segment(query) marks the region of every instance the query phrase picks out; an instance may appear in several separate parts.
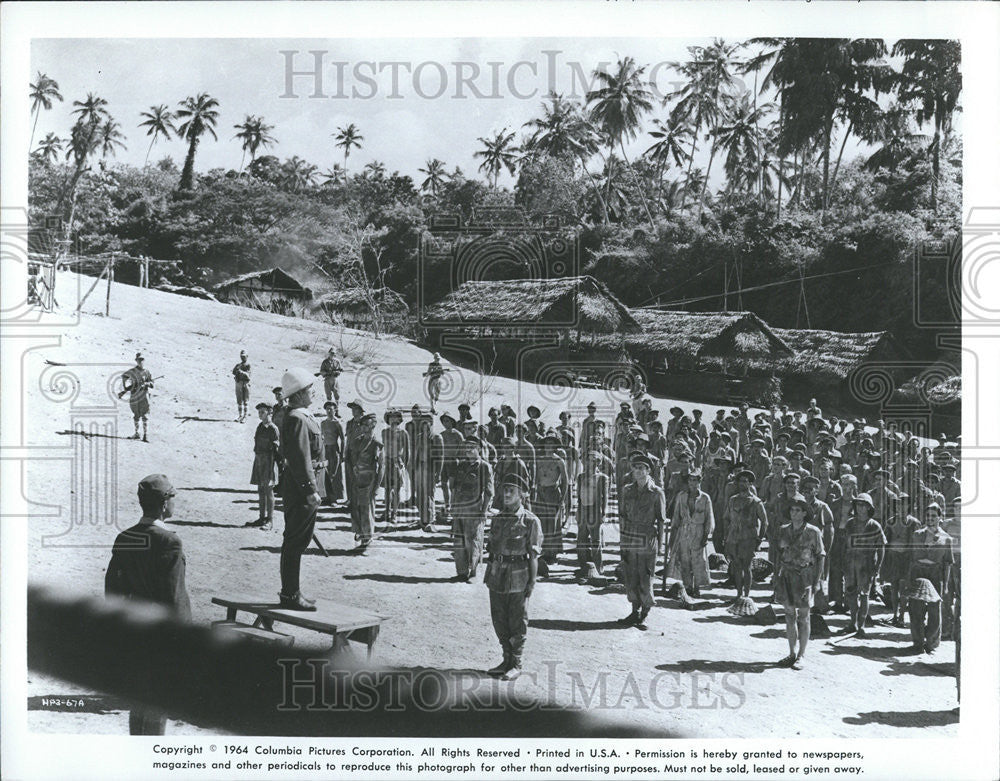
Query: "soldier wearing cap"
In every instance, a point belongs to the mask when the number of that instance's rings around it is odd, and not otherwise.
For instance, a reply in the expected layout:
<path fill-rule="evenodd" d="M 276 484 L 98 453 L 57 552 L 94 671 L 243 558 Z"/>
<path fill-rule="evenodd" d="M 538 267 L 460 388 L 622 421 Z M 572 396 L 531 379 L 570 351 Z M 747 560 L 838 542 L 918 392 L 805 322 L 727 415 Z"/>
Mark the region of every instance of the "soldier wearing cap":
<path fill-rule="evenodd" d="M 503 437 L 498 444 L 498 459 L 496 468 L 494 472 L 494 486 L 493 507 L 499 511 L 503 506 L 503 494 L 502 487 L 504 478 L 510 474 L 519 474 L 530 487 L 531 482 L 528 467 L 517 453 L 514 439 L 510 437 Z M 524 501 L 527 507 L 527 500 Z"/>
<path fill-rule="evenodd" d="M 945 503 L 944 507 L 949 508 L 953 506 L 955 498 L 961 495 L 961 481 L 956 478 L 957 467 L 954 461 L 948 461 L 942 464 L 941 469 L 943 476 L 939 482 L 938 489 L 945 499 Z"/>
<path fill-rule="evenodd" d="M 536 461 L 536 447 L 526 439 L 527 429 L 525 425 L 521 423 L 516 423 L 514 429 L 516 438 L 514 448 L 514 452 L 525 464 L 528 470 L 529 493 L 529 497 L 534 494 Z"/>
<path fill-rule="evenodd" d="M 563 548 L 563 516 L 566 500 L 566 495 L 570 489 L 569 478 L 565 462 L 557 455 L 556 450 L 562 443 L 557 435 L 547 435 L 539 441 L 539 453 L 536 458 L 536 476 L 535 494 L 532 500 L 532 507 L 537 514 L 542 525 L 543 535 L 543 548 L 540 569 L 543 576 L 548 574 L 548 565 L 555 563 L 557 557 Z"/>
<path fill-rule="evenodd" d="M 300 589 L 300 575 L 301 557 L 313 536 L 316 516 L 325 488 L 325 457 L 321 427 L 308 411 L 312 398 L 313 375 L 305 369 L 295 368 L 285 372 L 282 379 L 282 390 L 288 405 L 281 432 L 282 453 L 286 464 L 282 488 L 283 508 L 285 522 L 280 563 L 281 589 L 280 596 L 281 607 L 296 610 L 315 610 L 315 602 L 303 596 Z"/>
<path fill-rule="evenodd" d="M 345 458 L 352 441 L 360 435 L 361 431 L 361 420 L 365 413 L 363 406 L 358 400 L 348 402 L 347 406 L 351 413 L 351 417 L 346 421 L 345 428 L 345 443 L 344 450 Z M 350 468 L 345 467 L 345 477 L 346 497 L 349 505 L 353 494 L 352 471 Z"/>
<path fill-rule="evenodd" d="M 810 475 L 802 480 L 800 484 L 802 495 L 806 498 L 808 514 L 807 522 L 819 529 L 823 540 L 824 549 L 829 552 L 832 548 L 835 532 L 835 524 L 832 510 L 828 504 L 820 499 L 818 495 L 820 483 L 818 478 Z M 829 576 L 829 557 L 826 561 L 826 568 L 822 574 L 822 578 L 825 582 Z"/>
<path fill-rule="evenodd" d="M 748 467 L 754 474 L 758 476 L 755 488 L 759 491 L 764 480 L 770 471 L 771 460 L 765 448 L 766 444 L 764 438 L 756 437 L 750 441 L 749 452 L 746 459 Z"/>
<path fill-rule="evenodd" d="M 374 530 L 374 517 L 375 497 L 383 475 L 382 443 L 374 437 L 376 418 L 373 412 L 360 417 L 357 433 L 353 438 L 349 439 L 345 456 L 345 468 L 350 475 L 349 507 L 352 526 L 359 551 L 364 552 L 372 542 Z"/>
<path fill-rule="evenodd" d="M 456 581 L 475 582 L 482 555 L 483 538 L 486 518 L 494 492 L 492 468 L 482 457 L 482 443 L 478 437 L 471 435 L 464 439 L 462 457 L 452 471 L 451 482 L 453 553 L 456 569 Z"/>
<path fill-rule="evenodd" d="M 729 498 L 725 511 L 725 553 L 731 564 L 730 570 L 736 589 L 736 600 L 742 597 L 749 597 L 752 580 L 750 569 L 754 554 L 764 536 L 768 521 L 764 505 L 754 491 L 755 475 L 750 469 L 742 469 L 735 474 L 737 493 Z"/>
<path fill-rule="evenodd" d="M 590 449 L 585 454 L 581 473 L 577 478 L 577 488 L 578 506 L 577 514 L 578 532 L 578 580 L 585 582 L 592 576 L 600 575 L 603 567 L 604 534 L 603 526 L 607 511 L 609 495 L 609 478 L 601 469 L 603 456 L 600 450 Z"/>
<path fill-rule="evenodd" d="M 632 607 L 631 613 L 620 622 L 645 629 L 645 621 L 653 605 L 652 582 L 657 556 L 661 546 L 665 522 L 665 498 L 662 489 L 657 486 L 650 476 L 651 462 L 647 454 L 636 452 L 630 458 L 632 481 L 625 486 L 619 497 L 620 542 L 622 561 L 622 575 L 628 599 Z"/>
<path fill-rule="evenodd" d="M 846 528 L 846 593 L 851 620 L 845 632 L 855 632 L 858 637 L 866 637 L 865 627 L 868 617 L 870 592 L 882 563 L 886 541 L 882 526 L 873 518 L 874 504 L 869 494 L 861 493 L 852 502 L 854 513 Z"/>
<path fill-rule="evenodd" d="M 709 495 L 711 499 L 715 516 L 715 530 L 713 534 L 713 544 L 716 551 L 721 553 L 724 547 L 725 531 L 725 520 L 723 516 L 729 498 L 727 491 L 730 484 L 730 476 L 734 466 L 734 460 L 728 453 L 724 452 L 720 455 L 715 456 L 712 470 L 706 474 L 706 478 L 703 482 L 703 488 Z"/>
<path fill-rule="evenodd" d="M 403 421 L 403 414 L 397 410 L 387 410 L 384 416 L 387 426 L 382 432 L 382 439 L 384 463 L 383 474 L 385 500 L 384 523 L 395 524 L 398 513 L 404 473 L 408 468 L 408 460 L 410 456 L 410 446 L 408 434 L 400 425 Z"/>
<path fill-rule="evenodd" d="M 278 455 L 276 463 L 278 476 L 274 491 L 280 497 L 284 471 L 284 458 L 282 453 L 281 432 L 283 427 L 283 423 L 288 410 L 283 394 L 281 386 L 275 386 L 272 390 L 274 397 L 274 401 L 271 407 L 271 420 L 279 432 L 278 451 Z"/>
<path fill-rule="evenodd" d="M 503 661 L 488 672 L 507 680 L 514 679 L 520 672 L 528 624 L 527 605 L 536 583 L 539 556 L 542 550 L 542 530 L 540 520 L 524 506 L 523 501 L 529 490 L 528 484 L 518 474 L 509 474 L 503 480 L 503 508 L 492 520 L 487 548 L 489 560 L 484 581 L 489 590 L 492 622 L 503 651 Z"/>
<path fill-rule="evenodd" d="M 536 405 L 529 405 L 526 410 L 527 415 L 527 419 L 524 424 L 527 441 L 536 446 L 539 440 L 544 436 L 545 428 L 545 424 L 541 420 L 541 411 Z"/>
<path fill-rule="evenodd" d="M 439 481 L 443 460 L 443 441 L 441 435 L 432 431 L 433 419 L 430 414 L 419 412 L 414 428 L 413 465 L 413 483 L 414 499 L 418 512 L 418 522 L 424 531 L 434 530 L 435 512 L 435 488 Z"/>
<path fill-rule="evenodd" d="M 776 567 L 778 563 L 778 553 L 777 542 L 781 527 L 791 521 L 790 514 L 790 503 L 795 496 L 800 495 L 801 475 L 796 472 L 786 471 L 782 479 L 782 490 L 775 498 L 773 502 L 773 517 L 769 512 L 768 517 L 767 538 L 769 542 L 768 555 L 769 562 Z"/>
<path fill-rule="evenodd" d="M 908 595 L 912 652 L 933 654 L 939 645 L 941 638 L 941 607 L 942 599 L 931 580 L 926 578 L 916 578 Z"/>
<path fill-rule="evenodd" d="M 251 476 L 251 484 L 257 486 L 259 518 L 255 522 L 247 522 L 244 526 L 264 528 L 271 527 L 273 522 L 275 474 L 276 463 L 280 457 L 278 444 L 280 436 L 278 430 L 271 420 L 271 406 L 264 401 L 256 405 L 260 421 L 254 433 L 254 459 Z"/>
<path fill-rule="evenodd" d="M 321 363 L 319 374 L 323 379 L 327 403 L 332 400 L 339 405 L 340 396 L 339 381 L 339 377 L 342 372 L 342 367 L 340 362 L 336 357 L 334 348 L 330 347 L 327 355 Z"/>
<path fill-rule="evenodd" d="M 687 472 L 685 489 L 677 493 L 673 505 L 668 546 L 669 556 L 668 577 L 679 579 L 687 592 L 694 597 L 700 596 L 700 588 L 710 585 L 707 545 L 714 529 L 714 515 L 711 499 L 701 488 L 702 472 L 696 468 Z"/>
<path fill-rule="evenodd" d="M 140 439 L 139 428 L 140 419 L 142 423 L 142 440 L 148 443 L 148 417 L 150 409 L 149 400 L 149 389 L 154 388 L 154 380 L 151 374 L 144 366 L 144 356 L 138 352 L 135 357 L 136 365 L 122 375 L 123 388 L 118 394 L 119 399 L 123 397 L 126 392 L 130 394 L 129 401 L 134 420 L 135 432 L 131 439 Z"/>
<path fill-rule="evenodd" d="M 814 593 L 821 590 L 826 554 L 819 528 L 806 522 L 809 513 L 808 500 L 800 493 L 790 499 L 790 522 L 782 525 L 776 544 L 779 554 L 774 581 L 775 585 L 774 598 L 785 608 L 786 634 L 789 645 L 789 655 L 782 661 L 794 669 L 801 669 L 804 655 L 811 631 L 810 612 L 813 606 Z"/>
<path fill-rule="evenodd" d="M 587 416 L 581 421 L 580 442 L 581 451 L 587 447 L 595 433 L 598 420 L 596 416 L 597 406 L 595 402 L 592 401 L 587 404 Z"/>
<path fill-rule="evenodd" d="M 343 501 L 344 494 L 343 458 L 345 450 L 345 440 L 344 431 L 340 421 L 337 417 L 337 405 L 335 401 L 328 401 L 324 403 L 325 419 L 321 421 L 321 430 L 323 435 L 324 451 L 327 462 L 325 489 L 325 499 L 327 504 L 331 505 Z"/>
<path fill-rule="evenodd" d="M 888 488 L 889 472 L 885 469 L 877 469 L 872 473 L 873 485 L 868 494 L 872 499 L 874 507 L 874 517 L 880 524 L 884 524 L 889 514 L 890 508 L 897 498 L 896 493 Z M 915 495 L 911 490 L 910 495 L 912 499 Z"/>
<path fill-rule="evenodd" d="M 919 527 L 919 521 L 908 513 L 908 496 L 894 494 L 887 514 L 884 530 L 887 542 L 885 556 L 880 572 L 886 604 L 893 613 L 891 624 L 903 628 L 909 587 L 908 580 L 913 536 Z"/>
<path fill-rule="evenodd" d="M 940 506 L 932 502 L 924 511 L 925 526 L 913 533 L 911 549 L 911 561 L 908 579 L 913 582 L 918 578 L 926 578 L 931 581 L 938 593 L 943 597 L 947 596 L 951 570 L 954 564 L 953 539 L 940 526 L 942 512 Z"/>
<path fill-rule="evenodd" d="M 498 449 L 502 440 L 508 436 L 512 435 L 512 431 L 508 432 L 506 425 L 500 421 L 500 412 L 496 407 L 491 407 L 488 411 L 487 435 L 486 439 L 493 447 Z"/>
<path fill-rule="evenodd" d="M 244 350 L 239 353 L 240 361 L 233 367 L 232 372 L 235 383 L 235 392 L 238 409 L 238 413 L 237 422 L 244 423 L 248 412 L 248 407 L 250 396 L 250 377 L 251 367 L 247 359 L 247 354 Z"/>
<path fill-rule="evenodd" d="M 105 576 L 105 595 L 158 603 L 169 609 L 177 619 L 185 622 L 191 619 L 190 602 L 185 583 L 186 562 L 180 538 L 163 524 L 163 519 L 171 517 L 175 490 L 164 474 L 150 474 L 138 484 L 138 495 L 142 516 L 138 523 L 117 535 Z M 133 708 L 129 718 L 129 730 L 131 735 L 164 735 L 167 717 L 157 712 Z M 155 668 L 151 667 L 144 672 L 151 678 L 157 674 Z"/>

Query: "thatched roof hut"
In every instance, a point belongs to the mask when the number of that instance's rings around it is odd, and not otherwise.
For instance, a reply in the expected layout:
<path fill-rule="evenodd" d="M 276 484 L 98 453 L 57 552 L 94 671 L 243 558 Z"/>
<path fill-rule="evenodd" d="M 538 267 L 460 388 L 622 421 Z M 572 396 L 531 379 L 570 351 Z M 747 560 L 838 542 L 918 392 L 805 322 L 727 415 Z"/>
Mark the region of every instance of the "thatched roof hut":
<path fill-rule="evenodd" d="M 774 332 L 794 350 L 794 356 L 780 362 L 778 369 L 783 374 L 812 375 L 823 381 L 839 382 L 847 379 L 851 372 L 866 364 L 901 360 L 905 355 L 904 350 L 888 331 L 853 333 L 823 330 L 785 329 L 774 328 Z"/>
<path fill-rule="evenodd" d="M 270 270 L 251 272 L 226 280 L 213 288 L 214 293 L 220 301 L 262 310 L 288 314 L 293 310 L 295 304 L 302 304 L 312 299 L 312 291 L 278 266 Z"/>
<path fill-rule="evenodd" d="M 348 327 L 355 328 L 369 328 L 375 325 L 383 326 L 397 324 L 405 320 L 409 312 L 409 308 L 400 294 L 390 288 L 380 288 L 369 291 L 359 286 L 325 293 L 315 300 L 315 309 Z M 373 311 L 373 305 L 378 309 L 377 313 Z"/>
<path fill-rule="evenodd" d="M 641 326 L 641 333 L 625 336 L 625 347 L 635 357 L 644 363 L 660 364 L 662 368 L 727 368 L 731 365 L 772 364 L 792 356 L 792 350 L 764 321 L 751 312 L 730 312 L 704 313 L 647 309 L 632 309 L 631 313 Z"/>
<path fill-rule="evenodd" d="M 424 325 L 430 328 L 467 329 L 488 333 L 502 333 L 511 331 L 575 331 L 579 334 L 604 335 L 639 331 L 639 325 L 626 307 L 602 283 L 590 276 L 566 277 L 567 278 L 494 281 L 467 281 L 447 297 L 424 313 Z"/>

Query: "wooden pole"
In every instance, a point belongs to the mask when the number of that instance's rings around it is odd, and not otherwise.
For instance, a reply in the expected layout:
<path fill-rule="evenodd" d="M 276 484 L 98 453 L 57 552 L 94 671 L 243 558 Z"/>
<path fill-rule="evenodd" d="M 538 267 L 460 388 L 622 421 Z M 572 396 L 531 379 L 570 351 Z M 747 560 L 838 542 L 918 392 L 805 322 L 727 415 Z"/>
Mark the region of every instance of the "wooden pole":
<path fill-rule="evenodd" d="M 108 273 L 108 265 L 106 264 L 105 268 L 100 273 L 79 303 L 76 311 L 80 311 L 80 310 L 87 299 L 96 287 L 101 279 Z"/>
<path fill-rule="evenodd" d="M 113 252 L 110 259 L 109 259 L 107 268 L 108 270 L 107 284 L 106 301 L 106 316 L 109 316 L 110 310 L 110 301 L 111 289 L 114 278 L 114 270 L 115 256 Z"/>

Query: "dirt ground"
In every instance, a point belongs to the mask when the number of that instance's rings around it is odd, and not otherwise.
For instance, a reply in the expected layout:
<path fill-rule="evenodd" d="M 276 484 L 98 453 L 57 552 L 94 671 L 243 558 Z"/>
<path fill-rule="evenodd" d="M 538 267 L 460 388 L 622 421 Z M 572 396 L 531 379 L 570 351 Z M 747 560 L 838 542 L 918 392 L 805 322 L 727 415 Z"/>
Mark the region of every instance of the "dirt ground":
<path fill-rule="evenodd" d="M 161 292 L 114 285 L 110 317 L 103 316 L 103 282 L 76 327 L 66 328 L 60 344 L 24 353 L 25 376 L 41 378 L 28 388 L 27 443 L 65 451 L 61 460 L 35 461 L 28 469 L 26 495 L 33 502 L 50 506 L 45 515 L 30 521 L 29 581 L 100 596 L 114 533 L 140 518 L 134 487 L 149 472 L 166 472 L 180 492 L 168 526 L 182 537 L 187 559 L 187 580 L 195 621 L 207 622 L 225 617 L 211 597 L 247 593 L 269 601 L 277 595 L 280 532 L 242 528 L 257 515 L 256 492 L 249 483 L 255 420 L 237 423 L 231 370 L 242 347 L 252 363 L 252 404 L 266 399 L 286 368 L 302 365 L 315 371 L 330 345 L 346 353 L 341 402 L 358 398 L 380 415 L 387 405 L 407 407 L 424 399 L 420 378 L 430 354 L 409 343 Z M 946 641 L 934 656 L 909 656 L 909 630 L 877 626 L 867 639 L 814 639 L 801 672 L 774 666 L 787 652 L 783 622 L 763 627 L 729 615 L 723 605 L 733 592 L 719 587 L 722 572 L 690 612 L 659 593 L 645 632 L 613 623 L 629 611 L 622 587 L 610 579 L 603 585 L 577 585 L 571 525 L 565 554 L 532 596 L 525 665 L 537 678 L 518 681 L 518 694 L 578 706 L 593 688 L 599 695 L 589 704 L 610 718 L 690 737 L 954 737 L 958 726 L 953 643 Z M 332 555 L 326 559 L 312 548 L 303 559 L 303 590 L 311 596 L 366 607 L 389 617 L 376 647 L 376 661 L 386 665 L 482 670 L 500 661 L 485 585 L 449 582 L 454 572 L 447 534 L 409 529 L 386 531 L 364 555 L 356 555 L 346 510 L 322 509 L 316 532 Z M 620 397 L 606 391 L 540 387 L 455 368 L 440 407 L 454 411 L 459 401 L 474 402 L 473 415 L 502 402 L 521 410 L 533 402 L 546 410 L 546 421 L 566 407 L 581 411 L 591 399 L 610 418 Z M 38 709 L 40 697 L 80 693 L 74 686 L 29 672 L 29 729 L 51 733 L 127 733 L 127 710 L 113 698 L 93 699 L 87 713 Z M 140 349 L 155 380 L 148 444 L 125 439 L 133 430 L 127 402 L 114 403 L 107 391 L 110 377 L 129 367 Z M 617 528 L 611 525 L 608 574 L 617 563 Z M 168 733 L 206 733 L 193 725 L 171 722 Z M 753 593 L 760 606 L 768 602 L 771 589 L 761 584 Z M 834 632 L 847 622 L 844 616 L 826 617 Z M 303 644 L 317 637 L 292 630 Z M 710 420 L 717 407 L 698 404 Z M 664 414 L 673 400 L 655 402 Z M 688 412 L 696 405 L 676 402 Z"/>

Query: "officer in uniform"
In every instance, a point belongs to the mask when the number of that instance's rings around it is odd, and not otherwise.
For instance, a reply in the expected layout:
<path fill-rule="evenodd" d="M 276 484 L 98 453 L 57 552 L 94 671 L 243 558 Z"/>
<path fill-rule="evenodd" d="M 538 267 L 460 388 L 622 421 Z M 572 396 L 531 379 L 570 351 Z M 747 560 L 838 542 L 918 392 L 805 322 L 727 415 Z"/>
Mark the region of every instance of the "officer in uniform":
<path fill-rule="evenodd" d="M 314 601 L 303 596 L 300 590 L 300 571 L 301 557 L 313 536 L 317 511 L 325 491 L 325 458 L 322 432 L 319 424 L 308 411 L 312 398 L 313 375 L 305 369 L 295 367 L 284 373 L 282 380 L 282 392 L 287 401 L 287 412 L 282 423 L 281 434 L 282 453 L 285 463 L 282 491 L 285 524 L 280 563 L 281 591 L 279 595 L 282 608 L 309 611 L 316 610 Z"/>
<path fill-rule="evenodd" d="M 240 351 L 240 361 L 233 367 L 232 372 L 235 383 L 235 392 L 238 409 L 238 415 L 237 422 L 244 423 L 248 413 L 248 407 L 250 395 L 250 374 L 251 368 L 245 351 Z"/>
<path fill-rule="evenodd" d="M 632 612 L 620 622 L 645 629 L 645 621 L 654 602 L 652 584 L 656 560 L 664 530 L 665 516 L 665 498 L 663 490 L 650 478 L 651 460 L 645 453 L 635 452 L 630 458 L 632 480 L 623 489 L 619 504 L 621 557 L 623 577 L 627 596 L 632 606 Z"/>
<path fill-rule="evenodd" d="M 148 442 L 147 431 L 149 408 L 149 397 L 148 390 L 154 386 L 152 374 L 144 368 L 144 356 L 138 352 L 135 357 L 136 365 L 122 375 L 123 388 L 117 397 L 122 398 L 127 391 L 130 395 L 129 401 L 134 420 L 135 432 L 131 439 L 140 439 L 139 428 L 139 422 L 142 421 L 142 441 Z"/>
<path fill-rule="evenodd" d="M 149 601 L 166 606 L 180 621 L 191 621 L 191 609 L 185 583 L 186 562 L 180 538 L 162 524 L 162 520 L 172 515 L 175 491 L 167 477 L 162 474 L 150 474 L 138 484 L 138 497 L 143 516 L 137 524 L 120 533 L 115 540 L 105 579 L 105 595 Z M 130 711 L 129 728 L 131 735 L 164 735 L 166 717 L 159 713 L 137 709 Z M 155 669 L 149 668 L 148 675 L 156 675 Z"/>
<path fill-rule="evenodd" d="M 373 534 L 375 495 L 382 479 L 382 443 L 374 438 L 376 419 L 375 413 L 367 413 L 359 419 L 357 433 L 348 441 L 345 459 L 345 466 L 350 476 L 349 508 L 352 526 L 361 553 L 371 544 Z"/>
<path fill-rule="evenodd" d="M 339 361 L 335 356 L 335 349 L 330 347 L 327 355 L 322 362 L 320 368 L 320 374 L 324 381 L 324 388 L 326 396 L 326 401 L 334 401 L 339 405 L 340 394 L 339 383 L 339 376 L 342 372 L 342 368 Z"/>
<path fill-rule="evenodd" d="M 446 518 L 451 512 L 452 501 L 451 503 L 450 484 L 452 475 L 462 450 L 463 434 L 456 426 L 456 421 L 453 416 L 446 412 L 440 415 L 439 419 L 443 427 L 441 434 L 442 456 L 441 468 L 439 473 L 444 503 L 444 511 Z"/>
<path fill-rule="evenodd" d="M 463 445 L 463 458 L 455 465 L 451 479 L 451 494 L 453 514 L 453 552 L 456 568 L 455 581 L 475 582 L 478 566 L 481 560 L 486 516 L 493 497 L 493 476 L 491 467 L 482 457 L 482 443 L 478 437 L 471 435 L 465 438 Z"/>
<path fill-rule="evenodd" d="M 541 553 L 542 528 L 539 519 L 523 506 L 523 499 L 529 491 L 528 483 L 517 473 L 509 473 L 503 480 L 503 510 L 492 519 L 488 544 L 489 562 L 484 580 L 489 590 L 492 622 L 503 651 L 503 661 L 488 673 L 509 680 L 517 677 L 521 670 L 523 649 L 528 625 L 527 604 L 536 583 L 538 558 Z"/>

